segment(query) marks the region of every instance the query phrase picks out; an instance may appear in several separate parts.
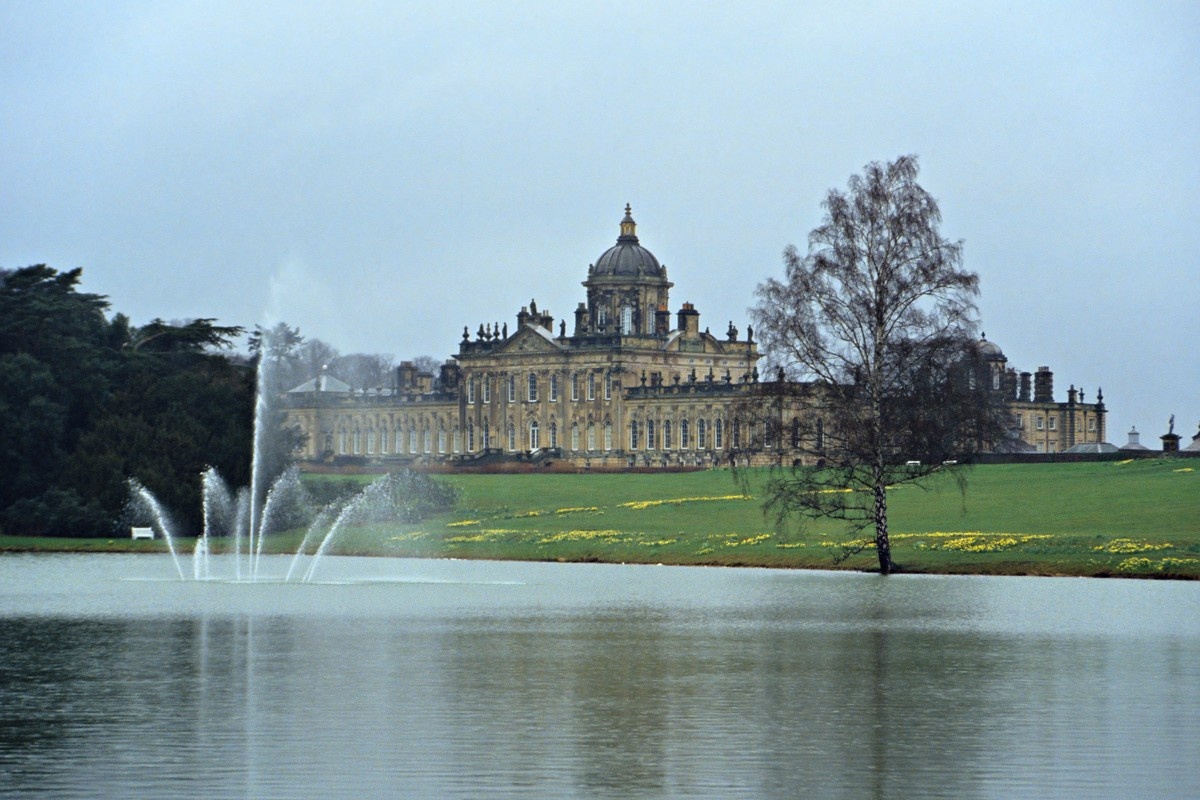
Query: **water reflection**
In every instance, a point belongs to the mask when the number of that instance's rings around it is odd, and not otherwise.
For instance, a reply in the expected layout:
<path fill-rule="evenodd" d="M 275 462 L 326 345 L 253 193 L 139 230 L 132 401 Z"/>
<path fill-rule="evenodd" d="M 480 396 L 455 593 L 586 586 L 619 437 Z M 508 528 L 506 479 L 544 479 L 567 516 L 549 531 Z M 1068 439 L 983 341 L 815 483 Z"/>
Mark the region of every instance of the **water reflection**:
<path fill-rule="evenodd" d="M 268 797 L 955 797 L 1174 797 L 1200 794 L 1200 782 L 1191 770 L 1200 723 L 1200 597 L 1194 584 L 1063 581 L 904 580 L 757 571 L 583 568 L 554 565 L 403 565 L 422 580 L 288 587 L 209 587 L 124 579 L 130 562 L 32 562 L 20 569 L 0 562 L 0 772 L 5 796 Z M 385 568 L 346 560 L 346 572 Z"/>

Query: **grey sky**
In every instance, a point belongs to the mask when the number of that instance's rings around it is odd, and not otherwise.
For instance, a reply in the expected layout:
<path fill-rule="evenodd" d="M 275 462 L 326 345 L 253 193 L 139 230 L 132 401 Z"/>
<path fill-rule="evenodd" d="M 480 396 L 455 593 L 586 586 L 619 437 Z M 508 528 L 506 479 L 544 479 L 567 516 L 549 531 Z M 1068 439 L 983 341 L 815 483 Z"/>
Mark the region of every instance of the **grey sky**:
<path fill-rule="evenodd" d="M 743 330 L 757 283 L 781 272 L 781 251 L 819 223 L 823 194 L 872 161 L 918 154 L 922 183 L 942 203 L 944 235 L 965 240 L 966 266 L 982 275 L 982 327 L 1021 371 L 1049 364 L 1060 400 L 1069 384 L 1106 395 L 1110 440 L 1120 445 L 1134 423 L 1152 446 L 1174 412 L 1177 432 L 1190 438 L 1200 417 L 1200 5 L 1180 3 L 399 3 L 64 3 L 3 1 L 0 10 L 0 266 L 84 267 L 84 289 L 104 294 L 135 322 L 208 316 L 243 326 L 280 318 L 343 350 L 445 357 L 455 352 L 464 325 L 509 321 L 532 298 L 560 318 L 570 318 L 590 262 L 615 241 L 625 202 L 632 204 L 641 239 L 669 268 L 673 307 L 690 300 L 716 333 L 733 320 Z"/>

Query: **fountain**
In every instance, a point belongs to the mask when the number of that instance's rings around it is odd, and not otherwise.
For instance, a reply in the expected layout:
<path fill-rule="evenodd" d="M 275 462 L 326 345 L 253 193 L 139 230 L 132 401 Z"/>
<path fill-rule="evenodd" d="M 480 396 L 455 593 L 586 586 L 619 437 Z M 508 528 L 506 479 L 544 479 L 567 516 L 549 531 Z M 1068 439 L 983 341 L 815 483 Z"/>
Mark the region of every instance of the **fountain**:
<path fill-rule="evenodd" d="M 272 375 L 273 334 L 265 331 L 258 361 L 250 484 L 234 493 L 214 468 L 209 466 L 201 475 L 202 501 L 202 529 L 193 550 L 191 576 L 194 581 L 214 580 L 214 539 L 221 536 L 234 540 L 229 557 L 233 566 L 221 580 L 253 582 L 265 579 L 261 567 L 267 535 L 285 526 L 296 527 L 296 514 L 287 519 L 287 509 L 304 508 L 313 518 L 285 574 L 272 580 L 290 581 L 298 574 L 301 582 L 311 582 L 318 565 L 343 530 L 363 523 L 412 518 L 414 503 L 425 492 L 410 476 L 386 474 L 350 498 L 335 501 L 320 509 L 311 509 L 298 470 L 294 465 L 272 479 L 267 473 L 266 455 L 270 446 Z M 149 522 L 166 542 L 181 581 L 187 579 L 176 545 L 177 536 L 169 516 L 156 498 L 141 482 L 129 479 L 131 516 Z M 300 562 L 314 542 L 320 541 L 306 570 L 299 571 Z"/>
<path fill-rule="evenodd" d="M 296 575 L 299 582 L 311 582 L 321 560 L 344 530 L 354 525 L 402 518 L 404 506 L 396 500 L 404 492 L 401 479 L 391 474 L 382 476 L 348 499 L 331 503 L 317 509 L 284 575 L 269 578 L 263 575 L 261 566 L 265 540 L 281 514 L 281 507 L 306 503 L 298 469 L 291 467 L 272 482 L 263 504 L 257 529 L 249 527 L 249 491 L 244 489 L 235 496 L 214 468 L 210 467 L 202 473 L 203 529 L 197 538 L 192 557 L 191 579 L 243 582 L 266 580 L 289 582 Z M 168 515 L 152 492 L 135 480 L 130 479 L 130 512 L 135 517 L 146 518 L 167 544 L 180 579 L 188 580 L 176 544 L 178 536 Z M 235 544 L 227 558 L 233 565 L 222 577 L 214 576 L 213 540 L 222 534 Z M 301 572 L 299 565 L 314 542 L 319 542 L 307 567 Z M 242 542 L 248 543 L 245 562 L 248 566 L 243 571 Z"/>

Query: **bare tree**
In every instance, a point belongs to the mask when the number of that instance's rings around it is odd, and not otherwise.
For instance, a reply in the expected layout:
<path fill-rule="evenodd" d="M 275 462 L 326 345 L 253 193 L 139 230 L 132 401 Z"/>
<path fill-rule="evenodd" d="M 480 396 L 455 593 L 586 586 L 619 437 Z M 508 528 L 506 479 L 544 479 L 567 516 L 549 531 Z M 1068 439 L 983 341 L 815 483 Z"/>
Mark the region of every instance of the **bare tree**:
<path fill-rule="evenodd" d="M 429 355 L 419 355 L 412 359 L 414 365 L 419 372 L 427 373 L 436 376 L 439 372 L 442 361 Z"/>
<path fill-rule="evenodd" d="M 321 375 L 323 371 L 339 358 L 339 351 L 328 343 L 319 339 L 313 338 L 305 341 L 298 349 L 297 354 L 298 369 L 293 386 Z M 341 375 L 334 375 L 340 379 Z"/>
<path fill-rule="evenodd" d="M 767 490 L 767 507 L 781 523 L 792 516 L 840 518 L 858 532 L 874 527 L 873 541 L 882 574 L 894 571 L 888 532 L 887 487 L 922 480 L 1002 433 L 998 397 L 990 392 L 973 348 L 978 275 L 962 270 L 962 244 L 941 237 L 938 203 L 917 183 L 918 165 L 914 156 L 902 156 L 890 164 L 871 163 L 849 181 L 847 192 L 832 188 L 825 197 L 823 223 L 811 232 L 806 256 L 790 245 L 784 253 L 785 279 L 769 279 L 756 289 L 757 305 L 751 312 L 770 365 L 779 380 L 760 385 L 756 407 L 769 416 L 758 428 L 777 449 L 780 468 L 772 471 Z"/>
<path fill-rule="evenodd" d="M 393 357 L 389 354 L 371 354 L 355 353 L 335 358 L 329 368 L 341 379 L 356 388 L 377 388 L 388 387 L 394 382 L 392 377 Z"/>

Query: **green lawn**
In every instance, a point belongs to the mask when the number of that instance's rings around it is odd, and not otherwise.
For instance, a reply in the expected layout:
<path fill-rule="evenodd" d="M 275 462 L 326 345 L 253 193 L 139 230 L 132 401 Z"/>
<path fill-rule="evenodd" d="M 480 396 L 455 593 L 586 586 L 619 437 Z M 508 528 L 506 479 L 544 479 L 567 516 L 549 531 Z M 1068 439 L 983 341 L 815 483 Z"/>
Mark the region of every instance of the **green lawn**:
<path fill-rule="evenodd" d="M 828 521 L 809 522 L 782 532 L 763 516 L 760 490 L 763 473 L 751 474 L 748 498 L 728 470 L 678 474 L 494 475 L 437 476 L 461 489 L 461 500 L 455 512 L 409 525 L 375 525 L 340 533 L 332 552 L 406 556 L 735 565 L 868 569 L 876 563 L 871 548 L 837 562 L 855 542 L 842 525 Z M 947 478 L 927 490 L 902 485 L 888 494 L 894 559 L 907 571 L 1003 574 L 1131 575 L 1200 578 L 1200 468 L 1200 461 L 1166 459 L 1080 464 L 996 465 L 970 468 L 965 495 Z M 277 535 L 271 549 L 295 550 L 301 533 Z M 13 547 L 12 537 L 0 537 L 0 548 Z"/>

